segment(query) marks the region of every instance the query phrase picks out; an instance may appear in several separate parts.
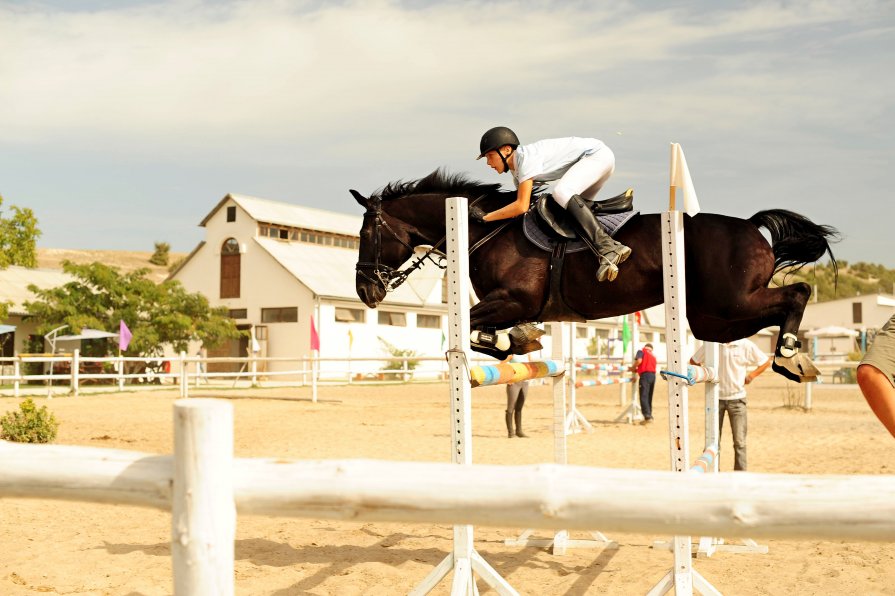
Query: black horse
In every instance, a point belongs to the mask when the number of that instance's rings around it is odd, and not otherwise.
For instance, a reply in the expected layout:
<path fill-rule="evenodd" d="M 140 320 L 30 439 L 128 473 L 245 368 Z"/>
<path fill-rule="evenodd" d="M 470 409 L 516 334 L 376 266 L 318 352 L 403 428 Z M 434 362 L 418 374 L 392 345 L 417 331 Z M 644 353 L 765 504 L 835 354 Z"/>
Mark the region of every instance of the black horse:
<path fill-rule="evenodd" d="M 828 241 L 838 235 L 834 227 L 818 225 L 800 215 L 784 210 L 760 211 L 747 220 L 716 214 L 685 216 L 686 313 L 694 337 L 706 341 L 727 342 L 752 335 L 765 327 L 780 326 L 773 369 L 793 380 L 810 379 L 812 364 L 798 349 L 796 334 L 812 289 L 805 283 L 768 287 L 775 272 L 815 262 L 828 252 L 835 270 L 836 264 Z M 634 250 L 632 256 L 621 265 L 617 281 L 597 283 L 595 257 L 588 251 L 566 254 L 561 276 L 551 275 L 551 254 L 533 245 L 525 236 L 518 217 L 477 247 L 502 222 L 469 223 L 471 284 L 480 300 L 470 311 L 472 329 L 492 331 L 537 321 L 578 321 L 603 318 L 635 312 L 663 302 L 663 268 L 660 247 L 661 226 L 659 214 L 633 215 L 614 237 Z M 461 175 L 447 175 L 439 170 L 417 181 L 391 183 L 368 199 L 352 189 L 351 193 L 364 209 L 356 277 L 357 296 L 372 309 L 418 265 L 399 270 L 419 246 L 442 247 L 445 235 L 445 198 L 463 195 L 489 212 L 514 200 L 515 192 L 501 190 L 500 185 L 474 182 Z M 513 352 L 520 353 L 532 347 L 506 350 L 473 345 L 476 350 L 502 358 Z M 765 227 L 771 235 L 770 245 L 758 228 Z"/>

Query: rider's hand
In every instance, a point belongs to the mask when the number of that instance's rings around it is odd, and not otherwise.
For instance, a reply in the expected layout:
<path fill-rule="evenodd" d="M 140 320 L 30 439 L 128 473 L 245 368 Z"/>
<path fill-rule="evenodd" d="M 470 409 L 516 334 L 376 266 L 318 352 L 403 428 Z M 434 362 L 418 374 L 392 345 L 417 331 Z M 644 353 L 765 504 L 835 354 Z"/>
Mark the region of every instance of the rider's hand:
<path fill-rule="evenodd" d="M 480 223 L 489 223 L 484 219 L 486 212 L 477 206 L 473 206 L 469 211 L 469 216 L 471 220 Z"/>

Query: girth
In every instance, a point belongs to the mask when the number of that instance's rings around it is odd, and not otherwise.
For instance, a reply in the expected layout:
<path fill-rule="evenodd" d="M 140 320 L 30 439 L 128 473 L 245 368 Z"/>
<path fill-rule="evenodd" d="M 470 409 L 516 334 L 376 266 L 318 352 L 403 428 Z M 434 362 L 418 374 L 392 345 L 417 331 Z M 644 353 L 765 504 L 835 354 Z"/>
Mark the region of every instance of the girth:
<path fill-rule="evenodd" d="M 560 240 L 555 242 L 551 253 L 549 270 L 543 305 L 536 320 L 542 321 L 564 320 L 572 320 L 576 322 L 584 322 L 588 319 L 580 313 L 571 308 L 565 300 L 562 291 L 562 275 L 568 240 Z M 568 318 L 569 311 L 578 316 L 573 319 Z"/>

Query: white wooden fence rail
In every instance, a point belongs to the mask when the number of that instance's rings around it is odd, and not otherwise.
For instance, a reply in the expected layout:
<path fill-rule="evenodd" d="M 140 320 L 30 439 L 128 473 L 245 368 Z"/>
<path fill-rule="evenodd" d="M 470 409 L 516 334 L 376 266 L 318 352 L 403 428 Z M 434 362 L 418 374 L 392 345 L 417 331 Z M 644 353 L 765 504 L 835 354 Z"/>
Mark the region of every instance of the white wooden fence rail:
<path fill-rule="evenodd" d="M 372 522 L 465 523 L 503 527 L 562 528 L 585 530 L 597 527 L 616 531 L 747 537 L 895 541 L 895 477 L 886 475 L 793 475 L 732 472 L 707 475 L 683 475 L 669 471 L 613 469 L 551 464 L 508 466 L 361 460 L 327 461 L 292 461 L 280 459 L 235 459 L 233 463 L 233 493 L 237 511 L 245 513 Z M 219 447 L 165 456 L 89 447 L 19 444 L 0 441 L 0 497 L 28 497 L 136 505 L 171 510 L 176 458 L 206 457 Z M 230 404 L 204 399 L 175 401 L 175 412 Z"/>

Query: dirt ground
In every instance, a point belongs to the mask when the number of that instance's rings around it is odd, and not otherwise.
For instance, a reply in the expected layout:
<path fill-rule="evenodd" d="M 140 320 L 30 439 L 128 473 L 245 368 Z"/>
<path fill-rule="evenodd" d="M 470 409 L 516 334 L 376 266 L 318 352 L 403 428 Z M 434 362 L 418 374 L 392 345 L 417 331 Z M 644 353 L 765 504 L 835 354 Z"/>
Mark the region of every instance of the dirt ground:
<path fill-rule="evenodd" d="M 235 456 L 305 459 L 371 458 L 397 460 L 449 461 L 448 387 L 443 383 L 416 385 L 322 387 L 318 404 L 310 401 L 310 388 L 201 389 L 192 396 L 228 398 L 235 408 Z M 159 595 L 172 593 L 169 513 L 133 507 L 43 500 L 5 499 L 0 501 L 0 594 Z M 365 524 L 241 515 L 237 526 L 235 588 L 240 595 L 387 595 L 407 593 L 451 550 L 451 527 L 433 525 Z M 811 412 L 790 406 L 801 399 L 801 389 L 769 373 L 757 379 L 749 394 L 749 466 L 755 472 L 847 474 L 893 474 L 892 440 L 869 411 L 855 385 L 815 388 Z M 895 594 L 895 543 L 867 543 L 772 540 L 767 554 L 717 553 L 710 558 L 694 558 L 694 568 L 725 595 L 781 594 Z M 475 528 L 475 546 L 482 556 L 522 594 L 644 594 L 672 567 L 672 553 L 652 546 L 666 536 L 606 533 L 620 544 L 619 549 L 571 548 L 565 557 L 552 556 L 547 549 L 504 546 L 503 539 L 518 536 L 519 529 Z M 57 443 L 168 454 L 172 449 L 172 404 L 178 392 L 168 390 L 36 399 L 62 422 Z M 618 386 L 579 389 L 577 403 L 595 431 L 569 437 L 570 464 L 663 470 L 669 468 L 666 385 L 660 380 L 655 391 L 655 423 L 645 426 L 612 422 L 620 411 Z M 473 391 L 473 452 L 476 463 L 521 464 L 553 461 L 552 409 L 549 385 L 534 386 L 523 414 L 529 439 L 507 439 L 503 419 L 505 399 L 502 387 L 486 387 Z M 702 444 L 702 390 L 691 390 L 691 450 Z M 721 468 L 733 469 L 729 433 L 722 438 Z M 0 414 L 16 407 L 18 399 L 1 397 Z M 450 594 L 447 579 L 433 593 Z M 482 593 L 495 593 L 480 581 Z"/>

